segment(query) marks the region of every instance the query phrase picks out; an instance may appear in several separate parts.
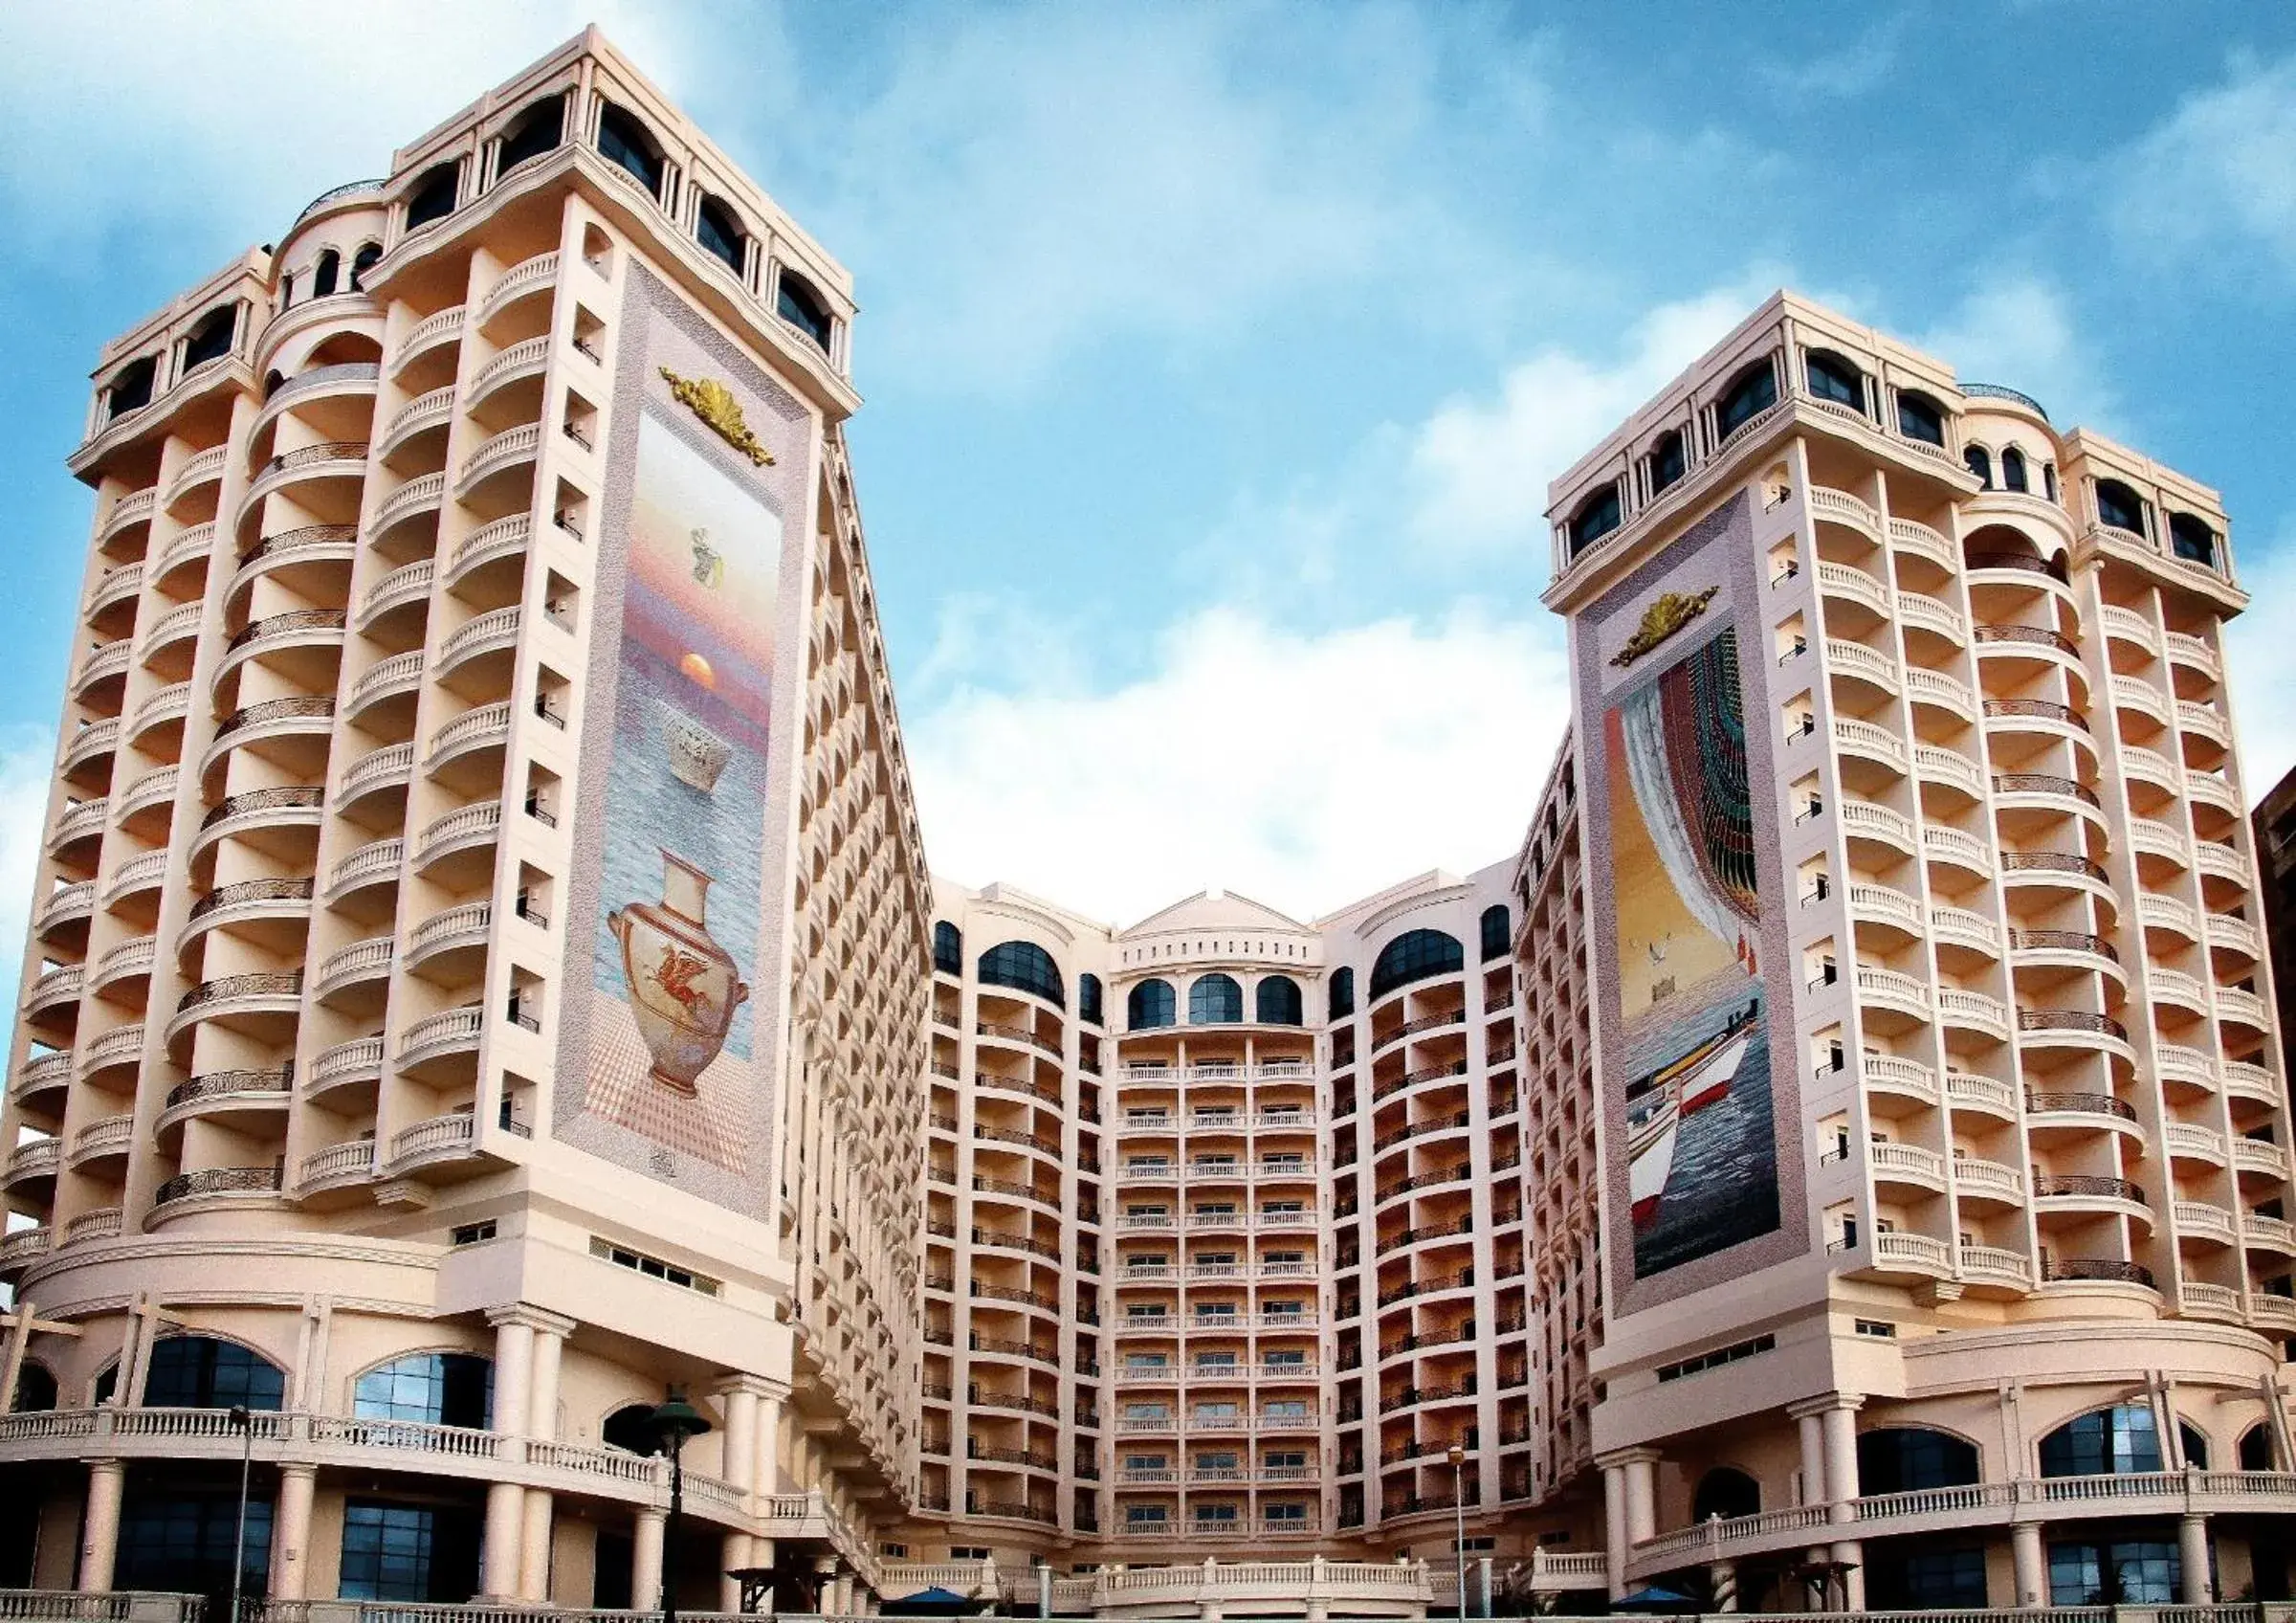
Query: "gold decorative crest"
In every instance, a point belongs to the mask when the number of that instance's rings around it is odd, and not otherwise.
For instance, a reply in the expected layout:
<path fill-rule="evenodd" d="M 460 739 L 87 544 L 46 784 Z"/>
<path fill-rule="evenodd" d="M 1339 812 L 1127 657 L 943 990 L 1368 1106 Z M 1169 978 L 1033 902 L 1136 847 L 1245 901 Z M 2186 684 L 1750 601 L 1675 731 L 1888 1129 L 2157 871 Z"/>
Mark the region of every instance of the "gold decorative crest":
<path fill-rule="evenodd" d="M 1636 630 L 1610 663 L 1624 668 L 1648 653 L 1703 613 L 1719 588 L 1712 586 L 1698 593 L 1665 592 L 1645 611 Z"/>
<path fill-rule="evenodd" d="M 774 465 L 775 458 L 748 428 L 740 404 L 726 385 L 715 379 L 682 377 L 667 366 L 658 367 L 660 375 L 669 383 L 673 395 L 731 446 L 758 466 Z"/>

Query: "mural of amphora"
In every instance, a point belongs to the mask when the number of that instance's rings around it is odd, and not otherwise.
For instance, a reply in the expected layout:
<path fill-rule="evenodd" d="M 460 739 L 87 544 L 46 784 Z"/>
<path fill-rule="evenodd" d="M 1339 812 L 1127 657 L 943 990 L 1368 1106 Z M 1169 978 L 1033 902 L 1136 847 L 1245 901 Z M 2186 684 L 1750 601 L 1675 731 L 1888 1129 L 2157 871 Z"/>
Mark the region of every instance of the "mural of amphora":
<path fill-rule="evenodd" d="M 652 1059 L 651 1076 L 672 1091 L 688 1098 L 697 1096 L 696 1079 L 721 1051 L 737 1007 L 751 995 L 731 956 L 706 930 L 706 898 L 712 876 L 663 847 L 663 896 L 660 903 L 633 902 L 610 913 L 606 923 L 618 941 L 638 1031 Z"/>

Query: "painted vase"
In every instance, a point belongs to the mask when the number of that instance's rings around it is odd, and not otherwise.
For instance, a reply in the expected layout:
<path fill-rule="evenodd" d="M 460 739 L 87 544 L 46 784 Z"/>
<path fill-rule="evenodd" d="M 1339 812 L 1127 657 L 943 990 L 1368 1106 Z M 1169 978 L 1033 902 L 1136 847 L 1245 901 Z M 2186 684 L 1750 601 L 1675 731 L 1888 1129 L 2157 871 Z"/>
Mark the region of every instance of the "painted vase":
<path fill-rule="evenodd" d="M 678 1095 L 695 1097 L 697 1078 L 721 1052 L 736 1010 L 751 994 L 731 956 L 706 929 L 706 898 L 711 876 L 663 847 L 663 896 L 659 903 L 632 902 L 609 914 L 606 923 L 619 943 L 636 1025 L 652 1061 L 651 1078 Z"/>
<path fill-rule="evenodd" d="M 732 753 L 732 745 L 676 708 L 657 700 L 663 717 L 671 772 L 681 782 L 706 794 L 713 793 L 717 782 Z"/>

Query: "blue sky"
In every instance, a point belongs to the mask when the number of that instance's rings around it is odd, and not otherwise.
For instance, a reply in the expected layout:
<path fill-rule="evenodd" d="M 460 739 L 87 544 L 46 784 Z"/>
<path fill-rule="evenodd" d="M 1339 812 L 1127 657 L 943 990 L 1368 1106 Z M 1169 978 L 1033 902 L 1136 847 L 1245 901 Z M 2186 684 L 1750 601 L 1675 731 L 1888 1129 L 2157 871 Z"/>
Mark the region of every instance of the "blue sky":
<path fill-rule="evenodd" d="M 0 862 L 12 906 L 36 835 L 91 498 L 63 473 L 98 345 L 339 182 L 380 171 L 390 149 L 594 18 L 853 271 L 858 282 L 856 463 L 934 865 L 970 883 L 1000 877 L 1116 921 L 1209 883 L 1313 914 L 1428 866 L 1471 867 L 1510 854 L 1565 714 L 1558 629 L 1542 611 L 1544 481 L 1778 284 L 1823 298 L 2222 488 L 2257 609 L 2237 647 L 2253 788 L 2296 762 L 2296 723 L 2279 716 L 2296 663 L 2267 631 L 2296 601 L 2296 476 L 2276 385 L 2296 358 L 2296 10 L 2261 6 L 682 6 L 457 3 L 202 6 L 149 0 L 133 8 L 6 7 L 0 22 L 0 374 L 12 415 L 0 448 L 15 633 L 0 644 Z"/>

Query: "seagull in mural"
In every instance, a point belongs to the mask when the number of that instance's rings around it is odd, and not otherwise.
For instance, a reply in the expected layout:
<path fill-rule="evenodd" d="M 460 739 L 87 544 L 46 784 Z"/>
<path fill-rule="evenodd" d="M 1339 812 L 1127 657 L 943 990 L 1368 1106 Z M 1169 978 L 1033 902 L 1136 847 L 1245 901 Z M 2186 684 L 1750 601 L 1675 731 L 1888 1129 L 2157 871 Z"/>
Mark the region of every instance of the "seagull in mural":
<path fill-rule="evenodd" d="M 1663 940 L 1645 944 L 1650 962 L 1654 965 L 1663 963 L 1670 949 L 1671 931 Z"/>
<path fill-rule="evenodd" d="M 722 584 L 724 573 L 724 559 L 709 543 L 709 531 L 706 526 L 698 526 L 690 531 L 694 559 L 694 576 L 697 584 L 715 589 Z"/>

